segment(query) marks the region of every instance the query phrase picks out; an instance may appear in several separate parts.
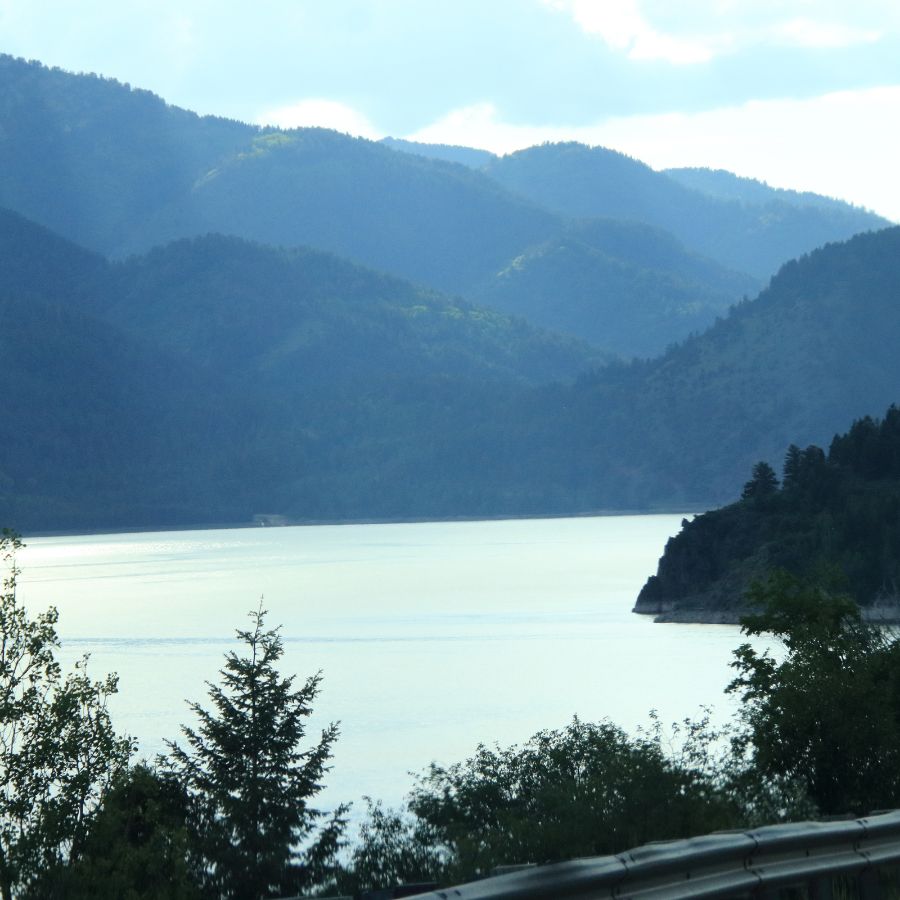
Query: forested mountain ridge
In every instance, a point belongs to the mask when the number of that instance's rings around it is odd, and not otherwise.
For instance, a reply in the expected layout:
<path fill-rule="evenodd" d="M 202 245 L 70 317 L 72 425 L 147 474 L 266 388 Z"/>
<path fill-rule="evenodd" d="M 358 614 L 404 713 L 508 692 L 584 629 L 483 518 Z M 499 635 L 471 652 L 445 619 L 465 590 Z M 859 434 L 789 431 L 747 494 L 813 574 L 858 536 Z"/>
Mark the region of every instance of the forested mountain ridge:
<path fill-rule="evenodd" d="M 73 74 L 0 54 L 0 169 L 5 174 L 0 183 L 0 206 L 13 210 L 86 247 L 105 254 L 113 253 L 151 215 L 190 192 L 197 178 L 215 161 L 240 149 L 259 132 L 255 127 L 213 117 L 203 117 L 170 105 L 151 93 L 96 75 Z"/>
<path fill-rule="evenodd" d="M 410 508 L 418 494 L 438 511 L 453 513 L 448 498 L 436 504 L 423 484 L 398 481 L 378 489 L 378 475 L 405 457 L 427 456 L 424 427 L 453 429 L 456 416 L 475 418 L 531 385 L 568 377 L 599 360 L 592 348 L 315 251 L 274 249 L 215 235 L 180 242 L 113 264 L 14 214 L 0 210 L 0 304 L 6 324 L 0 343 L 0 368 L 4 381 L 0 514 L 24 530 L 175 525 L 247 521 L 254 512 L 286 509 L 300 517 L 385 517 Z"/>
<path fill-rule="evenodd" d="M 776 458 L 789 440 L 817 442 L 855 415 L 875 413 L 892 401 L 899 374 L 892 336 L 898 335 L 898 228 L 861 236 L 784 266 L 764 292 L 656 360 L 607 366 L 595 349 L 315 249 L 274 249 L 231 236 L 193 234 L 220 221 L 282 233 L 275 224 L 317 231 L 322 243 L 357 241 L 355 253 L 390 254 L 428 277 L 490 285 L 500 272 L 530 271 L 546 288 L 529 296 L 525 284 L 505 298 L 513 310 L 552 301 L 558 288 L 595 318 L 631 304 L 632 327 L 701 308 L 703 316 L 747 279 L 686 251 L 676 238 L 645 225 L 608 220 L 572 221 L 513 194 L 483 174 L 317 129 L 282 132 L 194 116 L 115 82 L 63 73 L 2 57 L 1 192 L 99 241 L 131 242 L 184 229 L 188 236 L 133 258 L 110 262 L 12 214 L 0 215 L 0 295 L 11 318 L 4 367 L 10 391 L 4 409 L 3 507 L 20 528 L 56 528 L 241 521 L 262 510 L 307 520 L 576 513 L 608 509 L 694 508 L 731 497 L 754 460 Z M 579 283 L 579 273 L 618 291 L 615 300 Z M 670 343 L 662 326 L 652 339 Z M 554 271 L 556 255 L 570 261 Z M 584 335 L 585 319 L 570 329 Z"/>
<path fill-rule="evenodd" d="M 427 154 L 392 151 L 391 146 L 318 129 L 277 130 L 199 115 L 168 105 L 150 93 L 95 76 L 72 74 L 0 55 L 0 167 L 0 203 L 92 249 L 114 257 L 145 253 L 156 244 L 216 232 L 280 246 L 304 245 L 331 252 L 373 268 L 484 302 L 495 297 L 498 309 L 535 316 L 536 321 L 597 342 L 603 350 L 623 356 L 653 352 L 710 323 L 720 308 L 758 290 L 762 277 L 720 272 L 709 262 L 686 277 L 682 263 L 654 258 L 653 240 L 646 245 L 647 259 L 618 255 L 622 244 L 607 228 L 602 241 L 578 239 L 589 246 L 550 261 L 546 248 L 571 240 L 572 217 L 586 214 L 579 206 L 554 212 L 542 207 L 521 184 L 512 191 L 497 179 L 530 152 L 501 159 L 475 154 L 489 164 L 477 168 L 430 157 L 458 158 L 467 148 L 424 148 Z M 634 217 L 634 202 L 656 209 L 673 190 L 692 202 L 671 212 L 677 224 L 683 215 L 704 217 L 712 200 L 628 160 L 653 180 L 620 178 L 624 191 L 635 193 L 631 205 L 589 207 L 586 213 Z M 803 247 L 845 236 L 846 229 L 816 220 L 810 227 L 799 223 Z M 651 341 L 618 344 L 617 330 L 596 324 L 633 315 L 633 322 L 618 334 L 637 334 L 656 316 Z M 725 216 L 710 227 L 725 240 L 751 245 L 743 219 Z M 573 193 L 603 199 L 594 173 L 575 165 Z M 519 259 L 533 267 L 534 278 L 503 277 Z M 765 277 L 794 250 L 788 240 L 777 247 Z M 598 264 L 598 253 L 611 258 L 612 266 Z M 591 161 L 605 152 L 582 149 Z M 589 286 L 598 278 L 606 281 L 593 292 Z"/>
<path fill-rule="evenodd" d="M 884 621 L 900 622 L 900 409 L 891 405 L 883 419 L 864 418 L 855 422 L 847 433 L 834 437 L 827 452 L 812 444 L 804 450 L 792 443 L 785 456 L 780 487 L 772 467 L 758 463 L 739 501 L 684 522 L 680 533 L 668 541 L 656 575 L 650 577 L 638 597 L 634 612 L 653 614 L 663 621 L 736 621 L 749 611 L 747 591 L 753 581 L 763 581 L 773 570 L 782 569 L 805 578 L 843 576 L 851 593 L 871 617 Z"/>
<path fill-rule="evenodd" d="M 510 193 L 487 177 L 461 166 L 394 151 L 383 145 L 321 129 L 275 130 L 199 115 L 168 105 L 158 97 L 108 79 L 68 73 L 0 55 L 0 79 L 5 87 L 0 98 L 0 165 L 5 173 L 0 189 L 0 204 L 106 255 L 119 256 L 146 251 L 159 242 L 216 231 L 279 245 L 308 245 L 445 289 L 459 290 L 472 280 L 481 278 L 525 246 L 549 237 L 560 225 L 557 217 Z"/>
<path fill-rule="evenodd" d="M 18 254 L 1 253 L 13 284 L 56 270 L 58 287 L 32 300 L 7 291 L 4 373 L 9 390 L 4 413 L 3 506 L 25 529 L 245 521 L 256 511 L 281 512 L 298 519 L 354 519 L 569 513 L 613 509 L 696 508 L 732 497 L 756 459 L 778 460 L 789 441 L 820 443 L 854 415 L 878 412 L 895 399 L 900 370 L 894 339 L 900 332 L 900 227 L 857 237 L 788 264 L 760 296 L 656 360 L 602 367 L 570 384 L 540 385 L 552 366 L 572 359 L 570 347 L 518 324 L 313 251 L 279 251 L 220 236 L 181 241 L 134 260 L 110 264 L 34 227 L 7 229 Z M 20 252 L 28 232 L 38 249 Z M 55 254 L 84 266 L 54 265 Z"/>
<path fill-rule="evenodd" d="M 708 195 L 621 153 L 598 147 L 592 148 L 574 142 L 528 148 L 494 160 L 483 169 L 504 186 L 561 215 L 572 217 L 605 217 L 635 220 L 669 230 L 689 248 L 729 267 L 766 279 L 787 259 L 799 256 L 829 241 L 845 239 L 861 231 L 881 228 L 892 224 L 871 213 L 845 205 L 803 206 L 785 203 L 770 203 L 760 207 Z"/>
<path fill-rule="evenodd" d="M 799 191 L 772 187 L 765 182 L 756 179 L 738 176 L 725 170 L 695 167 L 663 169 L 664 174 L 684 185 L 719 199 L 737 201 L 745 205 L 766 206 L 777 202 L 801 208 L 814 207 L 845 216 L 852 216 L 855 212 L 861 231 L 872 227 L 871 214 L 866 210 L 837 199 L 806 191 Z"/>
<path fill-rule="evenodd" d="M 473 168 L 480 168 L 497 157 L 489 151 L 462 146 L 425 143 L 389 137 L 385 137 L 380 142 L 393 150 L 415 154 L 435 159 L 458 163 Z"/>
<path fill-rule="evenodd" d="M 604 362 L 604 357 L 582 342 L 538 330 L 519 319 L 474 307 L 470 304 L 368 269 L 326 253 L 305 248 L 280 249 L 219 235 L 175 241 L 146 255 L 110 265 L 107 283 L 94 299 L 94 309 L 103 319 L 172 353 L 182 354 L 225 379 L 236 374 L 268 390 L 319 390 L 385 377 L 417 378 L 434 375 L 535 384 L 572 379 L 584 368 Z"/>

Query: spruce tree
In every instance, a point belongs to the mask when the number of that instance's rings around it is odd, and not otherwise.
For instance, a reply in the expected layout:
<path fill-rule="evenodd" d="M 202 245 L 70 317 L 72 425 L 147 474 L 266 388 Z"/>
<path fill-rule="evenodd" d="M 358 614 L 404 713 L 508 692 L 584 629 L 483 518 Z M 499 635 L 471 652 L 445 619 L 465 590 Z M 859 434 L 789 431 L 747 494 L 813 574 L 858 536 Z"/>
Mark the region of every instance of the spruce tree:
<path fill-rule="evenodd" d="M 293 894 L 328 883 L 335 868 L 335 856 L 342 843 L 347 807 L 342 805 L 329 816 L 308 804 L 319 793 L 339 727 L 329 724 L 316 744 L 305 750 L 300 748 L 313 702 L 320 690 L 321 672 L 309 677 L 299 689 L 293 689 L 294 676 L 281 677 L 275 667 L 284 650 L 278 629 L 264 630 L 264 609 L 250 613 L 253 629 L 236 631 L 246 650 L 245 656 L 229 651 L 221 673 L 222 687 L 209 683 L 212 711 L 190 704 L 199 721 L 197 730 L 182 726 L 188 747 L 169 741 L 170 755 L 160 761 L 163 769 L 179 780 L 189 796 L 194 863 L 209 896 L 245 900 Z"/>
<path fill-rule="evenodd" d="M 754 465 L 751 480 L 745 484 L 741 496 L 743 500 L 761 499 L 770 496 L 776 492 L 778 488 L 777 476 L 771 466 L 766 461 L 760 461 Z"/>

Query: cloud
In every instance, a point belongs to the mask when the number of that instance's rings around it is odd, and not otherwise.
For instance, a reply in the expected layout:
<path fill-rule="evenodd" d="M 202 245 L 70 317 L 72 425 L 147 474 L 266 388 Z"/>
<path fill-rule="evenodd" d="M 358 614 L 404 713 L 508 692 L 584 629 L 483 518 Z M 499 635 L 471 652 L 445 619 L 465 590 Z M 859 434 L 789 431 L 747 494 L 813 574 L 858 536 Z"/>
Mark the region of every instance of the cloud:
<path fill-rule="evenodd" d="M 384 135 L 361 113 L 349 106 L 340 102 L 321 98 L 308 98 L 289 105 L 269 110 L 257 117 L 256 123 L 262 125 L 271 125 L 286 129 L 302 127 L 320 127 L 333 129 L 350 135 L 376 139 Z"/>
<path fill-rule="evenodd" d="M 429 125 L 406 136 L 410 140 L 426 143 L 446 143 L 488 149 L 496 153 L 503 154 L 546 141 L 563 140 L 575 129 L 557 128 L 542 126 L 519 125 L 501 121 L 496 105 L 489 102 L 481 102 L 454 110 Z"/>
<path fill-rule="evenodd" d="M 466 145 L 504 153 L 548 141 L 576 140 L 586 144 L 610 147 L 633 156 L 658 169 L 682 166 L 702 166 L 727 169 L 738 174 L 767 181 L 774 186 L 812 191 L 840 198 L 874 210 L 900 223 L 900 184 L 892 177 L 900 134 L 897 112 L 900 107 L 900 84 L 875 88 L 831 93 L 812 98 L 759 101 L 700 112 L 613 117 L 580 127 L 522 125 L 504 121 L 494 106 L 484 103 L 456 110 L 408 137 L 413 140 Z"/>
<path fill-rule="evenodd" d="M 635 61 L 664 61 L 674 65 L 693 65 L 707 63 L 718 57 L 749 47 L 769 44 L 816 49 L 837 49 L 878 42 L 897 25 L 896 11 L 888 12 L 880 0 L 859 0 L 853 7 L 834 8 L 833 4 L 795 0 L 773 4 L 743 0 L 685 0 L 677 6 L 676 16 L 665 5 L 651 0 L 541 0 L 545 6 L 570 16 L 585 33 L 598 37 L 610 48 Z M 785 19 L 785 10 L 801 13 L 794 17 Z M 870 23 L 866 28 L 858 24 L 864 20 Z"/>
<path fill-rule="evenodd" d="M 836 23 L 819 22 L 806 18 L 797 18 L 774 26 L 771 31 L 775 38 L 787 43 L 802 47 L 829 49 L 834 49 L 876 42 L 883 37 L 883 32 L 879 30 L 858 28 Z"/>
<path fill-rule="evenodd" d="M 570 15 L 584 32 L 598 36 L 612 49 L 624 53 L 632 60 L 661 60 L 677 65 L 687 65 L 707 63 L 730 47 L 732 41 L 727 35 L 683 36 L 663 32 L 653 27 L 642 14 L 636 0 L 615 0 L 611 2 L 599 2 L 595 0 L 542 0 L 547 6 Z"/>

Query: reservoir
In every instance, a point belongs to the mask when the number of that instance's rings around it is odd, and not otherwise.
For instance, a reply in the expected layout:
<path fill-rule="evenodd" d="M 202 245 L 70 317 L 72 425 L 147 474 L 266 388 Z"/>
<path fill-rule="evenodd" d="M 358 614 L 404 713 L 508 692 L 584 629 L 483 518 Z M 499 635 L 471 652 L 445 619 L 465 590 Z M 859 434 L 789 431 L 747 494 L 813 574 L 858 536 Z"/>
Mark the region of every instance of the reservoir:
<path fill-rule="evenodd" d="M 340 721 L 341 732 L 321 805 L 353 800 L 359 813 L 363 794 L 396 805 L 431 761 L 448 764 L 468 758 L 480 743 L 518 744 L 540 729 L 562 727 L 576 715 L 587 722 L 608 718 L 632 732 L 656 709 L 664 723 L 700 714 L 702 705 L 713 705 L 718 720 L 729 716 L 736 703 L 722 691 L 731 678 L 731 652 L 742 640 L 737 626 L 656 623 L 630 612 L 641 585 L 654 572 L 667 538 L 680 530 L 681 515 L 648 515 L 499 521 L 311 526 L 31 538 L 20 555 L 19 597 L 33 612 L 57 606 L 64 668 L 88 652 L 92 677 L 118 672 L 119 692 L 110 704 L 117 730 L 135 735 L 145 757 L 165 750 L 164 739 L 179 739 L 179 724 L 195 724 L 187 700 L 209 707 L 205 682 L 216 682 L 225 652 L 243 650 L 233 632 L 249 626 L 248 611 L 263 603 L 270 627 L 280 626 L 285 648 L 281 671 L 301 681 L 321 669 L 324 680 L 309 727 L 313 739 L 329 721 Z"/>

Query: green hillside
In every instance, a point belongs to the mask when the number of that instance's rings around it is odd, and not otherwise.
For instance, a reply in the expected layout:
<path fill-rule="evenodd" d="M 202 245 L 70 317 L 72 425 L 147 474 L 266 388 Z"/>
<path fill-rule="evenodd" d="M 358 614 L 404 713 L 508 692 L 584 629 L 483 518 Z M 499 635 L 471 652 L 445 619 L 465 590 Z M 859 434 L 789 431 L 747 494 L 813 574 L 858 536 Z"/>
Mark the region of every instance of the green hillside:
<path fill-rule="evenodd" d="M 248 144 L 258 129 L 235 122 L 199 115 L 168 105 L 150 92 L 93 75 L 77 75 L 0 54 L 0 172 L 0 207 L 12 209 L 91 249 L 107 254 L 115 252 L 157 211 L 189 194 L 197 178 L 217 160 Z"/>
<path fill-rule="evenodd" d="M 234 375 L 267 390 L 319 387 L 390 377 L 416 378 L 432 375 L 537 384 L 572 377 L 602 358 L 585 344 L 534 329 L 525 323 L 364 268 L 325 253 L 304 248 L 283 250 L 216 235 L 182 240 L 110 267 L 108 283 L 95 302 L 95 311 L 105 319 L 169 352 L 183 355 L 223 377 Z"/>
<path fill-rule="evenodd" d="M 469 293 L 477 303 L 521 316 L 541 326 L 581 338 L 625 357 L 656 355 L 693 332 L 701 332 L 742 296 L 755 294 L 760 286 L 756 281 L 686 251 L 669 233 L 637 223 L 596 219 L 571 225 L 563 235 L 531 248 L 510 261 L 508 265 Z"/>
<path fill-rule="evenodd" d="M 189 194 L 138 233 L 142 248 L 161 239 L 216 230 L 275 245 L 307 245 L 339 254 L 372 267 L 446 290 L 462 291 L 524 247 L 547 238 L 561 226 L 555 216 L 511 194 L 484 175 L 458 165 L 393 151 L 380 144 L 320 129 L 259 134 L 236 154 L 221 160 L 198 180 Z"/>

